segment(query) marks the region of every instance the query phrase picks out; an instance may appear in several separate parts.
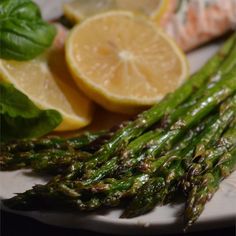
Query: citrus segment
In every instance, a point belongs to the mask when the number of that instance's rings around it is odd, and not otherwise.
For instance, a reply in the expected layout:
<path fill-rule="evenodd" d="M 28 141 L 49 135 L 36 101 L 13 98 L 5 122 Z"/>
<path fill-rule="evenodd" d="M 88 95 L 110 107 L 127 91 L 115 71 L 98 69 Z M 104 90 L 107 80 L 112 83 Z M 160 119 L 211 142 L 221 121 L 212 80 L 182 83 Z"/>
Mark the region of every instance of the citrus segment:
<path fill-rule="evenodd" d="M 116 11 L 102 14 L 89 18 L 81 24 L 74 27 L 68 38 L 66 45 L 66 56 L 68 65 L 78 86 L 92 99 L 106 108 L 112 111 L 126 113 L 132 113 L 139 108 L 151 105 L 157 102 L 161 99 L 168 93 L 174 91 L 182 82 L 187 75 L 188 69 L 188 65 L 184 55 L 172 40 L 169 39 L 162 31 L 158 29 L 154 23 L 141 17 L 134 16 L 132 13 Z"/>

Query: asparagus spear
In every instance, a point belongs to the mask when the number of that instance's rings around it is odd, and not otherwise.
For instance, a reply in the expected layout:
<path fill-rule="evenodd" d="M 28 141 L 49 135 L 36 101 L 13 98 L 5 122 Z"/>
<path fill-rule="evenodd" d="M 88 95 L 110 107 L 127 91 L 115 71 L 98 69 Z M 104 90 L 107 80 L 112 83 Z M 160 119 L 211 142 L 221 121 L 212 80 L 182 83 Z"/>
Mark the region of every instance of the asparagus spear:
<path fill-rule="evenodd" d="M 132 141 L 119 156 L 116 156 L 109 160 L 105 163 L 98 169 L 92 170 L 87 171 L 87 172 L 83 177 L 88 180 L 84 182 L 91 183 L 101 179 L 107 175 L 116 173 L 118 175 L 120 175 L 130 169 L 135 163 L 139 162 L 139 159 L 135 159 L 135 158 L 141 150 L 147 148 L 147 142 L 159 136 L 164 132 L 164 128 L 161 127 L 157 129 L 149 131 Z M 189 138 L 191 137 L 190 135 Z"/>
<path fill-rule="evenodd" d="M 22 168 L 29 167 L 37 171 L 44 172 L 62 173 L 65 169 L 65 167 L 70 167 L 70 169 L 76 166 L 80 165 L 80 161 L 85 161 L 90 157 L 90 153 L 93 153 L 108 140 L 112 137 L 113 133 L 118 129 L 122 127 L 130 121 L 125 121 L 120 124 L 115 126 L 114 126 L 108 131 L 86 132 L 81 135 L 75 137 L 69 138 L 54 137 L 49 137 L 38 139 L 32 139 L 11 141 L 7 143 L 1 143 L 0 166 L 2 170 L 10 170 Z"/>
<path fill-rule="evenodd" d="M 178 119 L 181 115 L 187 112 L 189 108 L 195 104 L 204 93 L 204 91 L 211 87 L 220 79 L 222 74 L 228 73 L 236 64 L 236 59 L 235 61 L 236 55 L 236 45 L 232 47 L 231 51 L 219 67 L 215 74 L 214 74 L 210 77 L 209 82 L 205 84 L 197 91 L 185 102 L 176 108 L 172 113 L 165 117 L 163 121 L 161 122 L 165 124 L 165 126 L 169 125 L 174 121 Z"/>
<path fill-rule="evenodd" d="M 108 179 L 104 179 L 98 183 L 86 185 L 87 191 L 94 193 L 102 194 L 103 198 L 97 196 L 93 196 L 89 201 L 85 202 L 79 202 L 81 203 L 76 205 L 83 210 L 93 210 L 99 207 L 104 206 L 116 206 L 120 203 L 123 198 L 129 197 L 135 195 L 140 187 L 149 179 L 149 175 L 162 165 L 162 164 L 173 152 L 182 148 L 186 147 L 191 139 L 204 129 L 207 123 L 213 120 L 212 116 L 202 123 L 194 130 L 189 131 L 188 135 L 186 135 L 184 139 L 175 147 L 174 151 L 171 151 L 162 158 L 156 160 L 151 163 L 145 163 L 142 168 L 142 172 L 140 174 L 139 172 L 131 174 L 131 176 L 124 176 L 120 179 L 114 180 L 111 183 L 109 177 Z M 108 185 L 107 181 L 108 180 L 109 184 Z"/>
<path fill-rule="evenodd" d="M 0 156 L 0 169 L 3 171 L 15 170 L 25 168 L 29 168 L 41 174 L 64 174 L 73 164 L 78 165 L 85 161 L 91 157 L 91 153 L 81 151 L 74 152 L 74 153 L 62 150 L 50 150 L 48 153 L 47 151 L 36 153 L 20 153 L 19 155 L 9 156 L 9 154 L 6 156 Z"/>
<path fill-rule="evenodd" d="M 236 91 L 236 66 L 227 74 L 223 75 L 221 80 L 219 81 L 212 87 L 207 91 L 203 98 L 202 98 L 192 107 L 190 109 L 187 113 L 182 115 L 176 123 L 172 125 L 168 132 L 164 135 L 166 138 L 164 144 L 161 139 L 152 140 L 152 147 L 147 152 L 155 156 L 160 153 L 161 150 L 168 150 L 177 139 L 188 129 L 195 125 L 203 118 L 207 115 L 219 104 Z"/>
<path fill-rule="evenodd" d="M 65 150 L 61 150 L 53 149 L 55 150 L 37 152 L 37 153 L 28 152 L 24 153 L 14 154 L 14 156 L 4 155 L 1 154 L 0 159 L 0 164 L 1 170 L 13 170 L 30 167 L 32 169 L 37 172 L 47 173 L 52 174 L 60 174 L 64 172 L 73 162 L 81 162 L 87 160 L 91 155 L 90 153 L 81 151 L 79 153 L 78 151 L 74 152 Z"/>
<path fill-rule="evenodd" d="M 154 177 L 150 178 L 143 186 L 139 191 L 131 203 L 122 215 L 121 217 L 129 218 L 143 214 L 151 210 L 155 207 L 157 203 L 162 204 L 173 186 L 177 189 L 177 184 L 180 179 L 185 174 L 185 169 L 182 164 L 184 159 L 191 159 L 195 149 L 196 145 L 200 143 L 202 145 L 207 146 L 211 145 L 213 139 L 219 139 L 221 134 L 232 120 L 236 114 L 236 104 L 233 103 L 235 102 L 230 100 L 226 102 L 229 105 L 227 110 L 222 114 L 222 118 L 219 114 L 208 126 L 197 138 L 196 136 L 189 145 L 185 148 L 181 150 L 178 150 L 163 162 L 162 166 L 153 173 Z"/>
<path fill-rule="evenodd" d="M 12 141 L 9 143 L 1 144 L 0 162 L 0 166 L 2 170 L 12 170 L 22 168 L 29 167 L 37 171 L 48 171 L 52 170 L 53 173 L 61 173 L 62 169 L 64 170 L 74 163 L 76 161 L 83 161 L 87 160 L 91 156 L 90 153 L 92 153 L 107 140 L 111 137 L 113 131 L 109 132 L 105 131 L 100 131 L 98 132 L 87 132 L 77 137 L 69 138 L 53 137 L 49 137 L 38 139 Z"/>
<path fill-rule="evenodd" d="M 78 181 L 73 183 L 69 181 L 69 184 L 61 182 L 60 183 L 52 184 L 49 185 L 52 192 L 56 193 L 64 191 L 62 192 L 68 196 L 78 197 L 78 199 L 74 200 L 72 198 L 70 202 L 70 200 L 66 200 L 67 204 L 72 204 L 73 200 L 77 202 L 77 207 L 81 208 L 85 208 L 86 205 L 89 209 L 102 205 L 107 204 L 113 205 L 118 203 L 121 197 L 125 195 L 124 191 L 130 188 L 135 179 L 136 178 L 140 178 L 140 176 L 136 177 L 131 177 L 128 182 L 127 179 L 119 181 L 117 181 L 115 185 L 111 185 L 114 187 L 110 187 L 108 197 L 107 197 L 102 201 L 98 201 L 99 198 L 93 198 L 88 202 L 86 204 L 81 201 L 80 199 L 81 195 L 81 192 L 80 183 L 78 187 Z M 152 167 L 152 171 L 154 171 L 154 166 L 156 169 L 167 159 L 163 158 L 160 158 L 153 163 Z M 23 196 L 22 194 L 20 195 L 15 197 L 11 202 L 16 202 L 13 204 L 17 207 L 20 207 L 21 203 L 17 201 L 22 201 Z M 105 189 L 100 184 L 99 187 L 95 185 L 95 186 L 92 187 L 97 191 L 102 189 Z M 30 192 L 27 192 L 25 196 L 26 199 L 30 196 L 35 195 Z M 114 191 L 118 188 L 116 187 L 119 186 L 119 191 Z M 46 191 L 47 193 L 49 191 L 43 190 L 43 195 Z M 117 197 L 117 193 L 123 193 L 119 195 L 118 196 L 120 197 Z M 26 204 L 26 200 L 25 199 L 23 206 L 24 205 Z M 37 191 L 38 195 L 42 194 L 38 192 Z M 123 185 L 123 192 L 121 190 Z M 29 206 L 26 208 L 29 209 Z M 47 185 L 46 188 L 48 188 Z M 32 202 L 32 200 L 29 201 Z M 35 191 L 34 189 L 33 192 Z M 56 195 L 58 194 L 53 194 Z"/>
<path fill-rule="evenodd" d="M 191 166 L 189 167 L 186 178 L 190 181 L 198 175 L 202 175 L 205 171 L 212 169 L 217 162 L 217 161 L 223 154 L 227 152 L 232 148 L 236 146 L 236 126 L 231 128 L 223 135 L 223 136 L 220 140 L 218 145 L 213 148 L 206 150 L 204 154 L 196 156 L 195 157 Z"/>
<path fill-rule="evenodd" d="M 55 198 L 54 201 L 59 198 L 59 199 L 63 199 L 63 203 L 61 205 L 65 204 L 71 205 L 82 210 L 93 210 L 99 207 L 106 205 L 117 205 L 123 197 L 127 196 L 134 195 L 141 186 L 144 183 L 148 180 L 149 174 L 159 167 L 164 162 L 165 158 L 161 158 L 152 163 L 147 170 L 142 173 L 136 173 L 135 175 L 122 178 L 123 179 L 113 179 L 109 178 L 103 180 L 98 183 L 90 185 L 82 186 L 81 182 L 77 181 L 65 180 L 61 181 L 60 177 L 56 177 L 51 181 L 47 184 L 43 186 L 36 186 L 32 189 L 22 194 L 18 194 L 17 196 L 6 202 L 10 203 L 9 207 L 25 210 L 36 209 L 41 207 L 45 207 L 39 202 L 51 201 L 49 200 Z M 204 129 L 208 122 L 212 122 L 213 118 L 211 117 L 206 121 L 202 123 L 194 130 L 189 132 L 189 134 L 181 141 L 176 149 L 177 150 L 188 145 L 190 139 L 195 136 Z M 82 194 L 88 196 L 92 194 L 92 198 L 85 202 L 80 200 Z M 95 192 L 99 195 L 103 195 L 104 197 L 95 196 Z M 67 196 L 63 198 L 64 194 Z M 65 199 L 67 199 L 66 203 L 65 203 Z M 50 204 L 53 205 L 52 201 Z"/>
<path fill-rule="evenodd" d="M 84 185 L 91 184 L 95 182 L 100 180 L 106 176 L 112 173 L 116 175 L 117 176 L 121 176 L 126 173 L 130 171 L 135 164 L 140 162 L 144 160 L 136 158 L 135 159 L 135 154 L 139 151 L 140 147 L 145 146 L 147 141 L 151 138 L 153 138 L 158 135 L 160 135 L 160 131 L 154 132 L 156 131 L 150 131 L 138 138 L 127 147 L 126 154 L 125 153 L 126 159 L 124 164 L 124 162 L 120 162 L 121 157 L 120 156 L 116 156 L 112 158 L 102 165 L 99 169 L 91 170 L 87 171 L 85 175 L 82 177 L 84 178 L 83 183 Z M 189 142 L 188 138 L 187 140 L 182 143 L 184 143 Z M 145 167 L 146 164 L 141 165 Z M 187 137 L 190 138 L 191 136 Z"/>
<path fill-rule="evenodd" d="M 229 175 L 235 169 L 236 165 L 236 148 L 222 156 L 220 161 L 217 166 L 214 167 L 214 169 L 207 172 L 202 176 L 198 176 L 198 184 L 196 184 L 190 193 L 188 197 L 185 209 L 184 220 L 185 226 L 185 230 L 195 222 L 201 214 L 203 212 L 205 204 L 212 198 L 214 194 L 218 189 L 221 181 Z"/>
<path fill-rule="evenodd" d="M 154 173 L 152 175 L 153 177 L 148 180 L 138 191 L 134 198 L 125 210 L 121 216 L 121 218 L 131 218 L 146 213 L 150 211 L 158 204 L 162 204 L 167 196 L 170 185 L 167 182 L 164 175 L 159 174 L 161 166 L 155 171 L 157 172 L 156 177 Z M 174 167 L 170 168 L 170 162 L 174 162 L 176 158 L 177 157 L 181 155 L 185 151 L 186 155 L 190 155 L 193 151 L 193 147 L 190 148 L 190 150 L 188 146 L 188 148 L 180 151 L 179 150 L 171 155 L 164 159 L 165 156 L 160 158 L 161 161 L 162 159 L 162 164 L 166 169 L 168 163 L 168 168 L 171 173 L 172 174 L 167 175 L 168 177 L 172 179 L 177 176 L 177 170 L 179 170 L 178 166 L 175 166 L 175 170 Z M 183 158 L 182 155 L 181 158 Z"/>
<path fill-rule="evenodd" d="M 75 149 L 80 149 L 87 146 L 97 139 L 103 137 L 107 135 L 107 131 L 101 131 L 97 132 L 87 132 L 77 137 L 67 138 L 57 137 L 48 137 L 37 139 L 17 140 L 8 142 L 8 143 L 1 144 L 1 152 L 12 153 L 26 152 L 33 151 L 39 151 L 51 149 L 60 149 L 64 150 Z"/>
<path fill-rule="evenodd" d="M 199 155 L 199 151 L 196 149 L 196 153 L 191 164 L 188 164 L 186 168 L 187 170 L 184 177 L 181 182 L 181 186 L 184 193 L 187 195 L 195 185 L 195 180 L 196 176 L 201 175 L 205 172 L 212 169 L 216 164 L 221 156 L 225 153 L 230 151 L 230 150 L 236 146 L 236 119 L 235 119 L 231 122 L 230 126 L 220 139 L 221 140 L 217 140 L 217 145 L 211 147 L 203 152 Z M 236 116 L 234 113 L 234 117 Z"/>
<path fill-rule="evenodd" d="M 216 55 L 211 58 L 199 72 L 194 75 L 172 94 L 170 94 L 157 105 L 146 111 L 138 115 L 137 119 L 130 123 L 124 127 L 118 130 L 110 140 L 110 141 L 103 145 L 100 150 L 95 153 L 91 161 L 87 162 L 84 169 L 91 169 L 98 165 L 102 164 L 106 161 L 119 150 L 125 146 L 132 140 L 138 137 L 145 131 L 150 127 L 159 121 L 165 114 L 169 113 L 176 107 L 186 100 L 194 91 L 202 86 L 206 82 L 210 75 L 214 73 L 225 57 L 229 52 L 232 46 L 235 42 L 235 34 L 219 51 Z"/>
<path fill-rule="evenodd" d="M 90 184 L 97 181 L 110 174 L 113 173 L 119 169 L 120 165 L 120 156 L 117 155 L 112 158 L 103 164 L 100 168 L 96 169 L 91 169 L 85 172 L 83 176 L 84 182 L 84 184 Z M 129 154 L 132 152 L 132 156 L 133 155 L 141 149 L 150 139 L 151 138 L 153 138 L 163 130 L 160 129 L 156 130 L 147 132 L 132 142 L 130 144 L 126 149 Z"/>
<path fill-rule="evenodd" d="M 124 177 L 121 179 L 113 179 L 113 181 L 109 178 L 110 179 L 105 179 L 96 184 L 81 186 L 81 183 L 78 181 L 62 181 L 57 178 L 42 188 L 42 185 L 40 188 L 34 188 L 26 192 L 24 198 L 24 193 L 17 196 L 11 201 L 13 205 L 17 208 L 24 209 L 34 209 L 37 204 L 39 208 L 42 205 L 33 201 L 30 196 L 33 196 L 34 199 L 36 194 L 35 192 L 37 190 L 37 198 L 35 199 L 40 199 L 40 201 L 44 201 L 48 198 L 52 197 L 44 194 L 49 192 L 49 190 L 44 190 L 50 187 L 50 193 L 51 192 L 54 192 L 53 197 L 58 196 L 56 193 L 63 191 L 61 194 L 66 194 L 68 200 L 62 204 L 74 205 L 74 208 L 78 208 L 82 210 L 94 210 L 99 207 L 104 206 L 111 206 L 118 205 L 122 199 L 127 196 L 133 196 L 137 191 L 148 179 L 150 174 L 160 167 L 165 160 L 170 156 L 172 152 L 168 153 L 170 154 L 164 157 L 154 161 L 148 165 L 148 169 L 142 169 L 143 173 L 137 173 L 132 176 Z M 183 140 L 179 143 L 175 149 L 178 150 L 187 146 L 190 140 L 205 128 L 207 124 L 213 122 L 214 117 L 210 117 L 205 121 L 200 124 L 195 130 L 189 132 Z M 82 194 L 83 195 L 90 196 L 92 194 L 92 198 L 85 201 L 80 200 Z M 77 196 L 77 199 L 71 198 L 71 193 L 73 193 L 72 196 Z M 25 200 L 22 206 L 22 201 L 23 197 Z M 26 207 L 28 199 L 29 199 L 29 205 Z M 101 195 L 103 196 L 101 199 Z"/>

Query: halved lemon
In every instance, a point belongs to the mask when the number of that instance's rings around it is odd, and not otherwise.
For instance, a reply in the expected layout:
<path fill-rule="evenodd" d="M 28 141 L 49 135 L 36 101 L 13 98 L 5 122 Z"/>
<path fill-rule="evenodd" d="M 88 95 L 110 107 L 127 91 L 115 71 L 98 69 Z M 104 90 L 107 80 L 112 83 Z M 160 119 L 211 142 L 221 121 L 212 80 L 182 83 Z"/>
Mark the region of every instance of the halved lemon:
<path fill-rule="evenodd" d="M 59 30 L 60 34 L 56 39 L 53 48 L 41 56 L 33 60 L 24 62 L 9 60 L 0 60 L 0 78 L 11 83 L 19 90 L 25 94 L 41 109 L 54 109 L 60 112 L 63 118 L 62 122 L 56 130 L 61 131 L 77 129 L 87 125 L 91 122 L 92 102 L 80 92 L 70 75 L 66 65 L 63 47 L 65 36 L 65 32 L 60 28 Z"/>
<path fill-rule="evenodd" d="M 144 18 L 135 16 L 129 12 L 123 12 L 114 11 L 97 15 L 86 20 L 81 24 L 74 27 L 67 40 L 66 45 L 66 59 L 74 79 L 80 88 L 92 99 L 107 109 L 117 112 L 126 113 L 133 113 L 145 107 L 158 102 L 168 93 L 172 92 L 181 84 L 188 74 L 188 64 L 185 56 L 175 43 L 152 22 Z"/>
<path fill-rule="evenodd" d="M 131 11 L 137 14 L 143 14 L 157 21 L 165 12 L 168 7 L 170 0 L 78 0 L 71 2 L 64 4 L 64 14 L 70 21 L 75 22 L 79 22 L 85 19 L 90 16 L 112 10 L 126 10 Z"/>

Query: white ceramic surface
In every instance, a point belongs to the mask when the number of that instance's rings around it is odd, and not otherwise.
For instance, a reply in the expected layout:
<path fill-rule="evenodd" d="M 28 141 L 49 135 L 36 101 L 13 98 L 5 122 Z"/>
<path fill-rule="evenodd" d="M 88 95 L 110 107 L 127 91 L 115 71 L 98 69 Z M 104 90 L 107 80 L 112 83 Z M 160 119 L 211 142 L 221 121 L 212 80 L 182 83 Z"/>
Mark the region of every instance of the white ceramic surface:
<path fill-rule="evenodd" d="M 45 223 L 61 226 L 87 229 L 99 232 L 122 234 L 133 234 L 137 235 L 152 234 L 158 235 L 158 234 L 178 232 L 182 230 L 182 221 L 183 203 L 175 203 L 177 204 L 160 207 L 156 207 L 155 210 L 148 214 L 132 219 L 118 219 L 122 209 L 105 210 L 89 214 L 57 212 L 40 212 L 36 211 L 32 212 L 16 212 L 19 214 L 23 214 L 34 218 Z M 236 214 L 236 171 L 232 175 L 222 182 L 218 191 L 207 205 L 203 213 L 191 230 L 202 230 L 208 228 L 215 228 L 235 224 Z M 22 171 L 4 172 L 0 172 L 0 198 L 4 199 L 14 196 L 14 193 L 19 193 L 24 191 L 36 184 L 44 183 L 45 180 L 33 175 L 28 171 Z M 192 72 L 199 68 L 216 50 L 219 46 L 216 44 L 211 44 L 211 45 L 197 50 L 188 55 Z M 54 11 L 53 17 L 60 15 L 60 7 L 56 4 L 57 11 Z M 46 1 L 40 1 L 42 7 L 45 2 L 50 3 Z M 62 1 L 55 0 L 50 2 L 60 2 Z M 44 10 L 45 15 L 47 15 Z"/>

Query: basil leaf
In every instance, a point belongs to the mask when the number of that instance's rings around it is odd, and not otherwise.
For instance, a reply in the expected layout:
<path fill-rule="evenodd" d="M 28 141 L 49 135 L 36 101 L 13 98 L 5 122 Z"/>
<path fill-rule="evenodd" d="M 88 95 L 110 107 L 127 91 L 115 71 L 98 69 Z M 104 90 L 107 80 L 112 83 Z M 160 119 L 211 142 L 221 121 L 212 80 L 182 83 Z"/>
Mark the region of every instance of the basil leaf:
<path fill-rule="evenodd" d="M 12 85 L 4 82 L 0 82 L 0 117 L 1 141 L 6 141 L 11 139 L 39 137 L 46 134 L 54 129 L 61 123 L 62 119 L 60 113 L 54 110 L 41 110 L 34 105 L 28 97 L 18 90 Z"/>
<path fill-rule="evenodd" d="M 0 5 L 0 42 L 1 48 L 0 53 L 0 57 L 5 59 L 24 60 L 29 60 L 34 58 L 40 54 L 51 45 L 56 34 L 56 28 L 53 26 L 42 20 L 39 8 L 36 4 L 29 0 L 1 0 Z"/>
<path fill-rule="evenodd" d="M 33 20 L 37 18 L 41 19 L 41 15 L 39 7 L 34 3 L 30 0 L 1 0 L 0 5 L 0 14 L 1 18 L 7 18 L 13 16 L 19 18 L 31 20 Z"/>

